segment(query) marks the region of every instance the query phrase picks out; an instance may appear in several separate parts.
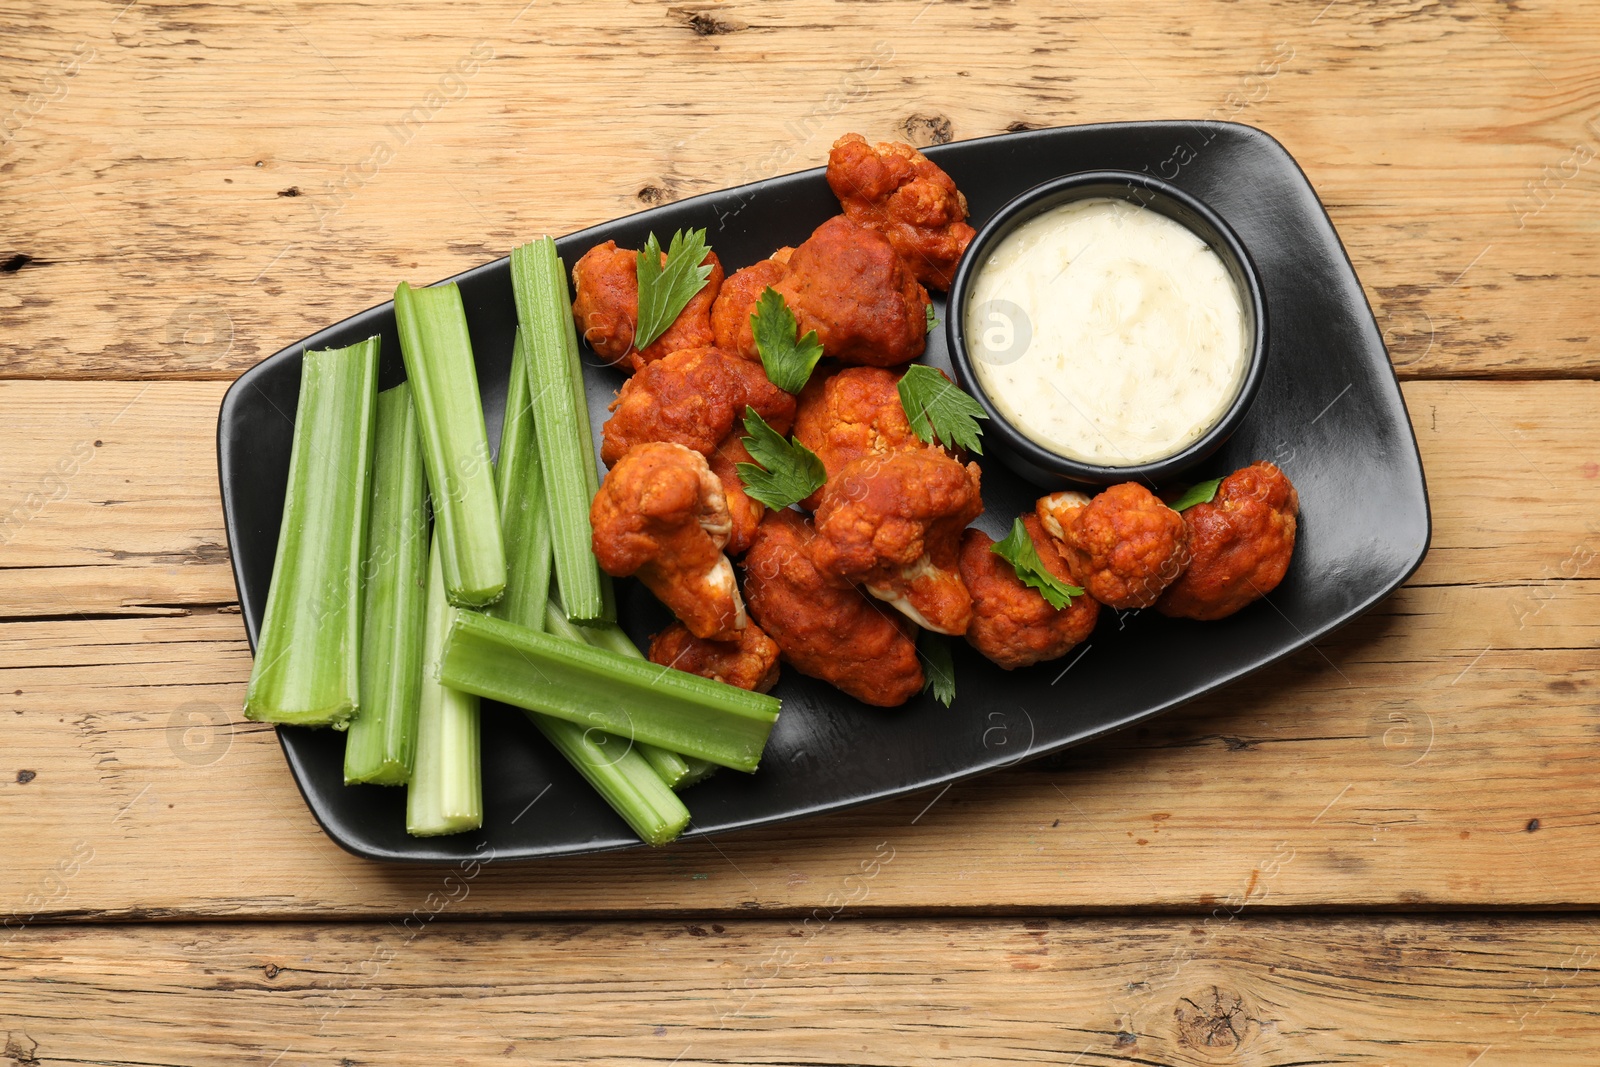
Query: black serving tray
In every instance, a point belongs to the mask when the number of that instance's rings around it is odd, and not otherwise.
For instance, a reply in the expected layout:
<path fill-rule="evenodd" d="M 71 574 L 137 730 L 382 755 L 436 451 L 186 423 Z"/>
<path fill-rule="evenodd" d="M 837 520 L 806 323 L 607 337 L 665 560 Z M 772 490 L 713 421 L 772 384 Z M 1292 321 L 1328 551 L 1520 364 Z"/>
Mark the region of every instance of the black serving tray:
<path fill-rule="evenodd" d="M 1225 123 L 1143 122 L 1092 125 L 1015 133 L 927 149 L 967 195 L 975 226 L 1019 192 L 1058 175 L 1093 169 L 1148 170 L 1208 202 L 1238 233 L 1259 270 L 1268 303 L 1269 364 L 1252 411 L 1222 450 L 1192 475 L 1198 480 L 1265 458 L 1284 468 L 1301 492 L 1300 541 L 1289 574 L 1271 597 L 1222 622 L 1200 623 L 1106 610 L 1094 635 L 1062 660 L 1007 673 L 957 642 L 958 697 L 947 709 L 925 694 L 896 710 L 873 709 L 787 668 L 776 691 L 783 709 L 757 775 L 723 771 L 684 794 L 695 818 L 685 838 L 784 821 L 927 789 L 1081 743 L 1168 710 L 1303 648 L 1374 606 L 1415 571 L 1431 537 L 1428 501 L 1415 439 L 1379 330 L 1337 235 L 1306 177 L 1280 144 L 1256 128 Z M 527 859 L 636 846 L 636 837 L 516 710 L 485 702 L 483 722 L 485 817 L 482 831 L 443 838 L 411 838 L 404 830 L 404 789 L 342 784 L 343 735 L 330 730 L 278 729 L 288 763 L 312 812 L 335 842 L 357 854 L 381 860 L 452 862 L 492 847 L 496 859 Z M 266 600 L 282 511 L 302 352 L 382 334 L 384 388 L 402 378 L 392 303 L 386 302 L 294 343 L 242 374 L 223 399 L 218 424 L 218 460 L 227 534 L 247 632 L 254 646 Z M 801 240 L 839 208 L 818 168 L 651 209 L 563 237 L 557 247 L 568 266 L 599 241 L 638 248 L 648 233 L 703 226 L 728 272 Z M 456 275 L 467 310 L 491 443 L 498 440 L 516 320 L 507 258 Z M 1038 494 L 999 463 L 985 459 L 985 513 L 977 524 L 998 538 Z M 621 621 L 641 644 L 667 617 L 642 586 L 619 582 Z M 595 434 L 622 377 L 588 357 L 585 371 Z M 949 369 L 943 330 L 931 332 L 926 362 Z"/>

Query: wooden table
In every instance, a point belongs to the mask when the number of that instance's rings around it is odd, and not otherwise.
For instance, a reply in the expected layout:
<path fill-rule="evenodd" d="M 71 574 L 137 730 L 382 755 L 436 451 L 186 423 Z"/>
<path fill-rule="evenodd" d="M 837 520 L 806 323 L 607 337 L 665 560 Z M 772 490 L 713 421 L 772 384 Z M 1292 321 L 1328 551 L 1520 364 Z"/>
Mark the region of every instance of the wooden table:
<path fill-rule="evenodd" d="M 1600 583 L 1600 303 L 1595 297 L 1600 139 L 1600 5 L 1549 0 L 1091 2 L 442 3 L 7 0 L 0 21 L 0 360 L 0 1064 L 599 1064 L 1594 1064 L 1600 1039 L 1600 780 Z M 1364 620 L 1249 682 L 1110 740 L 931 794 L 785 827 L 674 847 L 517 867 L 492 862 L 466 878 L 358 861 L 329 842 L 301 803 L 271 730 L 241 720 L 249 661 L 221 527 L 213 448 L 214 414 L 229 379 L 285 343 L 387 297 L 397 279 L 428 282 L 495 257 L 532 234 L 561 233 L 653 204 L 819 163 L 841 131 L 927 143 L 1040 126 L 1154 117 L 1229 118 L 1266 128 L 1293 152 L 1328 206 L 1384 329 L 1421 445 L 1435 511 L 1432 551 L 1413 581 Z"/>

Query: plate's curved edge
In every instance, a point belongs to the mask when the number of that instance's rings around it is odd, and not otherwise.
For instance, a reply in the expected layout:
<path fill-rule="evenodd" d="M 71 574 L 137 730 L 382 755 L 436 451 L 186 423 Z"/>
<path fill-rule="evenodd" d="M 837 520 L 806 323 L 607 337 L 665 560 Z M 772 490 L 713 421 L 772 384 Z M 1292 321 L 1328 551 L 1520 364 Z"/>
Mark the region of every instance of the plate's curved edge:
<path fill-rule="evenodd" d="M 1345 245 L 1314 185 L 1298 161 L 1282 142 L 1270 133 L 1253 125 L 1227 122 L 1214 124 L 1245 132 L 1248 137 L 1263 142 L 1297 173 L 1311 192 L 1319 210 L 1319 223 L 1338 250 L 1344 271 L 1353 282 L 1383 354 L 1393 393 L 1404 416 L 1410 442 L 1409 465 L 1415 476 L 1422 505 L 1422 538 L 1414 557 L 1390 586 L 1364 604 L 1357 613 L 1363 613 L 1390 595 L 1414 574 L 1425 559 L 1431 543 L 1433 529 L 1431 499 L 1428 492 L 1425 467 L 1422 462 L 1419 443 L 1400 381 L 1370 302 Z M 1341 622 L 1318 632 L 1317 637 L 1341 626 Z"/>

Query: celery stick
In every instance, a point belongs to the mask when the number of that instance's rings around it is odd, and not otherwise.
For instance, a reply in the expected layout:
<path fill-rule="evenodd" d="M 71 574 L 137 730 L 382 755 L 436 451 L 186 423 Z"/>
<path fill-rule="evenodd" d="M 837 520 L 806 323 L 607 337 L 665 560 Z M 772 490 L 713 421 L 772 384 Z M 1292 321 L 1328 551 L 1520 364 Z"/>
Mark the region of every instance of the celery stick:
<path fill-rule="evenodd" d="M 689 768 L 688 773 L 672 787 L 676 791 L 681 791 L 704 780 L 714 774 L 717 769 L 717 765 L 708 761 L 693 757 L 687 757 L 686 762 Z"/>
<path fill-rule="evenodd" d="M 528 715 L 538 728 L 642 839 L 652 845 L 663 845 L 677 837 L 691 819 L 689 811 L 666 784 L 659 778 L 638 748 L 615 736 L 571 722 L 529 711 Z"/>
<path fill-rule="evenodd" d="M 429 540 L 426 510 L 426 479 L 409 384 L 403 383 L 378 395 L 370 526 L 364 567 L 363 629 L 360 674 L 360 712 L 352 722 L 346 740 L 344 774 L 346 784 L 361 782 L 399 786 L 408 782 L 414 757 L 426 596 Z"/>
<path fill-rule="evenodd" d="M 369 520 L 379 338 L 373 337 L 346 348 L 304 353 L 284 506 L 268 599 L 244 706 L 246 719 L 304 725 L 330 725 L 347 721 L 359 708 L 359 662 L 361 643 L 361 567 Z"/>
<path fill-rule="evenodd" d="M 496 474 L 497 487 L 507 561 L 507 582 L 504 597 L 488 611 L 496 617 L 537 629 L 543 626 L 550 583 L 551 561 L 550 527 L 544 497 L 543 478 L 530 394 L 525 338 L 520 329 L 516 332 Z"/>
<path fill-rule="evenodd" d="M 455 612 L 447 601 L 439 533 L 435 531 L 430 555 L 428 595 L 415 759 L 407 796 L 407 831 L 414 836 L 434 836 L 478 828 L 482 822 L 482 805 L 479 703 L 478 696 L 443 686 L 437 676 L 441 648 Z"/>
<path fill-rule="evenodd" d="M 675 790 L 690 773 L 690 766 L 683 757 L 676 753 L 659 747 L 640 742 L 634 746 L 657 776 L 670 788 Z"/>
<path fill-rule="evenodd" d="M 716 764 L 696 757 L 682 755 L 652 746 L 640 744 L 641 752 L 672 789 L 680 791 L 709 777 L 716 770 Z M 641 659 L 647 659 L 622 628 L 614 623 L 592 623 L 582 628 L 582 637 L 593 646 Z M 556 632 L 553 627 L 546 627 L 552 632 Z"/>
<path fill-rule="evenodd" d="M 511 255 L 512 280 L 519 322 L 528 348 L 530 381 L 539 447 L 545 466 L 545 484 L 554 553 L 554 567 L 569 619 L 581 623 L 601 619 L 614 622 L 614 604 L 605 596 L 603 577 L 593 553 L 589 509 L 599 482 L 565 269 L 550 238 L 545 237 L 516 248 Z"/>
<path fill-rule="evenodd" d="M 569 622 L 560 606 L 549 599 L 551 548 L 526 364 L 526 349 L 519 329 L 515 346 L 497 474 L 508 561 L 508 582 L 505 597 L 489 611 L 494 617 L 540 630 L 548 619 L 551 632 L 571 641 L 584 643 L 586 632 Z M 642 748 L 609 734 L 530 711 L 526 715 L 610 805 L 647 843 L 660 845 L 677 837 L 689 820 L 689 813 L 670 791 L 671 782 L 658 777 Z"/>
<path fill-rule="evenodd" d="M 566 619 L 558 598 L 552 598 L 548 606 L 545 630 L 553 635 L 603 648 L 641 660 L 645 658 L 624 631 L 614 623 L 596 623 L 580 628 Z M 680 754 L 640 742 L 634 746 L 665 784 L 674 789 L 691 773 L 691 767 Z"/>
<path fill-rule="evenodd" d="M 396 288 L 394 304 L 406 373 L 412 385 L 436 523 L 442 549 L 445 586 L 452 604 L 483 606 L 500 599 L 506 582 L 506 563 L 485 425 L 465 314 L 457 285 L 450 283 L 415 290 L 403 282 Z"/>
<path fill-rule="evenodd" d="M 649 844 L 661 844 L 677 836 L 689 816 L 684 808 L 682 823 L 676 820 L 681 804 L 666 804 L 660 797 L 661 789 L 674 790 L 692 769 L 681 756 L 655 746 L 635 742 L 531 711 L 526 713 L 608 802 Z M 557 597 L 547 601 L 545 628 L 549 634 L 565 640 L 598 646 L 601 629 L 613 629 L 635 658 L 644 658 L 616 624 L 601 624 L 597 627 L 579 627 L 568 620 Z M 654 783 L 642 779 L 655 778 Z"/>
<path fill-rule="evenodd" d="M 451 623 L 440 665 L 439 679 L 447 686 L 571 721 L 743 771 L 754 771 L 779 710 L 778 699 L 596 648 L 581 645 L 474 612 L 460 611 Z"/>

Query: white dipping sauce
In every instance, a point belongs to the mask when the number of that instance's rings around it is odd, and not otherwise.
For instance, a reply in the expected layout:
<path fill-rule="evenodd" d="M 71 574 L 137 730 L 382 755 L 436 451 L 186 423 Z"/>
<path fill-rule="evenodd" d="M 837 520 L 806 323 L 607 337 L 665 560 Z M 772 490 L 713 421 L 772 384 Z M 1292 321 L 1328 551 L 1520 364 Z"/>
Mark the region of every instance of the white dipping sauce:
<path fill-rule="evenodd" d="M 978 380 L 997 408 L 1028 438 L 1065 457 L 1106 466 L 1128 466 L 1173 456 L 1218 423 L 1236 396 L 1247 367 L 1251 343 L 1241 295 L 1220 257 L 1193 231 L 1158 212 L 1121 199 L 1095 198 L 1071 202 L 1033 216 L 1000 241 L 974 276 L 965 313 L 965 334 Z"/>

